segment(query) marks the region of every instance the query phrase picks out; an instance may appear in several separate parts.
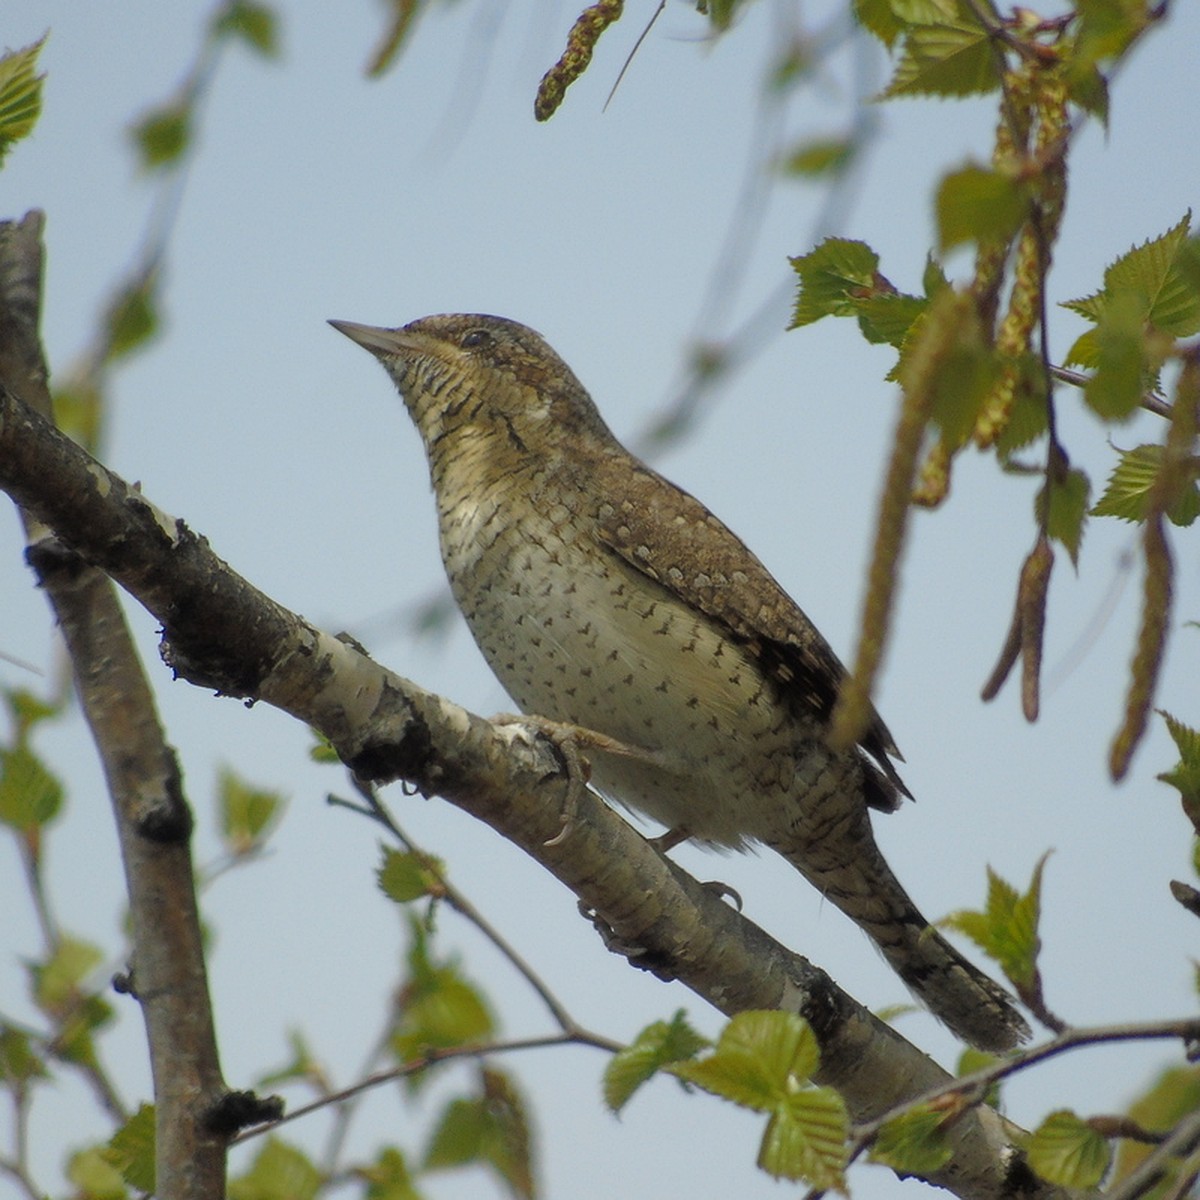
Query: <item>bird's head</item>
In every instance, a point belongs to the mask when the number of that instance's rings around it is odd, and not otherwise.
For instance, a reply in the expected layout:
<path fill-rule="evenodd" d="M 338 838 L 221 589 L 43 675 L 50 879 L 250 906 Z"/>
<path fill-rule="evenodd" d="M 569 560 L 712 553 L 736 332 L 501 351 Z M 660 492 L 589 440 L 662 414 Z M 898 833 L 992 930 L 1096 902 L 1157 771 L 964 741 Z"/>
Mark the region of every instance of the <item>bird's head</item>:
<path fill-rule="evenodd" d="M 425 317 L 394 329 L 333 320 L 330 324 L 376 357 L 397 386 L 432 458 L 461 452 L 468 443 L 478 450 L 489 444 L 506 456 L 548 456 L 566 439 L 611 438 L 590 397 L 567 365 L 537 332 L 514 321 L 490 315 L 452 314 Z"/>

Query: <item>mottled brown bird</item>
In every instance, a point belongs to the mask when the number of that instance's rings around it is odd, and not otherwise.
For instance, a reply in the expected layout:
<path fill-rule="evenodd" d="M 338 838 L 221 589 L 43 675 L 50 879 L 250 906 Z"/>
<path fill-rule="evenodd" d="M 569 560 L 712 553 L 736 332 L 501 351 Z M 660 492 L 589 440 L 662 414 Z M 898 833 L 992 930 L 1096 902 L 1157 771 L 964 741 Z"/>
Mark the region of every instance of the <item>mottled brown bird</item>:
<path fill-rule="evenodd" d="M 665 846 L 689 837 L 725 848 L 760 842 L 776 850 L 872 937 L 901 978 L 957 1035 L 986 1050 L 1003 1051 L 1029 1035 L 1009 996 L 931 928 L 888 867 L 874 840 L 868 810 L 893 811 L 907 792 L 890 760 L 899 753 L 877 714 L 857 749 L 834 751 L 825 736 L 844 668 L 817 630 L 748 548 L 701 503 L 634 457 L 615 439 L 577 377 L 537 333 L 511 320 L 485 315 L 440 315 L 391 330 L 338 321 L 332 325 L 377 357 L 398 388 L 426 446 L 438 511 L 441 551 L 452 591 L 487 662 L 523 711 L 592 730 L 622 745 L 616 753 L 589 744 L 593 783 L 604 795 L 666 826 Z"/>

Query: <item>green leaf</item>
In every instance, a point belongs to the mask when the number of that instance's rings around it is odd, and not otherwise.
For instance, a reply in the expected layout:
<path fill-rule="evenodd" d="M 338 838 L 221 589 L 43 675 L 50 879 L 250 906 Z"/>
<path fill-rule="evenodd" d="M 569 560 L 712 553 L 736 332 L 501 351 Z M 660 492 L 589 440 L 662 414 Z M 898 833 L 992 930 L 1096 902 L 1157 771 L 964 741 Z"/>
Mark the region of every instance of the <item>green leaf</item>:
<path fill-rule="evenodd" d="M 783 95 L 811 76 L 818 62 L 814 47 L 801 39 L 791 41 L 782 47 L 779 56 L 772 62 L 766 77 L 766 89 L 768 93 Z"/>
<path fill-rule="evenodd" d="M 1050 1114 L 1033 1133 L 1027 1148 L 1028 1161 L 1031 1168 L 1047 1182 L 1071 1189 L 1092 1189 L 1098 1185 L 1107 1171 L 1111 1160 L 1110 1147 L 1103 1137 L 1069 1110 L 1059 1110 Z"/>
<path fill-rule="evenodd" d="M 965 1047 L 960 1054 L 954 1072 L 957 1077 L 963 1077 L 992 1066 L 999 1061 L 998 1056 L 970 1047 Z M 1001 1082 L 998 1080 L 987 1088 L 983 1102 L 994 1108 L 999 1108 L 1001 1101 Z"/>
<path fill-rule="evenodd" d="M 843 316 L 856 315 L 856 303 L 859 299 L 876 293 L 878 256 L 869 246 L 859 241 L 830 238 L 809 253 L 789 260 L 799 279 L 799 288 L 790 328 L 796 328 L 830 315 Z"/>
<path fill-rule="evenodd" d="M 989 886 L 986 909 L 982 912 L 964 910 L 951 915 L 942 923 L 967 935 L 1000 966 L 1020 992 L 1032 988 L 1037 980 L 1037 957 L 1040 950 L 1038 927 L 1040 916 L 1040 891 L 1042 874 L 1049 851 L 1036 864 L 1028 891 L 1023 895 L 988 867 Z"/>
<path fill-rule="evenodd" d="M 247 1173 L 229 1181 L 227 1192 L 229 1200 L 313 1200 L 322 1184 L 322 1175 L 315 1166 L 301 1151 L 273 1136 L 269 1136 Z"/>
<path fill-rule="evenodd" d="M 1128 1115 L 1141 1127 L 1153 1132 L 1168 1133 L 1181 1121 L 1200 1109 L 1200 1066 L 1191 1064 L 1184 1066 L 1172 1066 L 1163 1071 L 1155 1080 L 1129 1107 Z M 1115 1177 L 1122 1179 L 1155 1148 L 1123 1140 L 1119 1144 Z"/>
<path fill-rule="evenodd" d="M 889 344 L 898 349 L 902 346 L 911 329 L 928 307 L 928 299 L 901 293 L 886 293 L 882 292 L 852 301 L 862 334 L 868 342 L 874 344 Z"/>
<path fill-rule="evenodd" d="M 848 1115 L 842 1097 L 831 1088 L 807 1088 L 791 1095 L 777 1107 L 767 1124 L 757 1160 L 759 1167 L 775 1177 L 802 1181 L 814 1188 L 845 1190 L 844 1172 L 847 1162 Z"/>
<path fill-rule="evenodd" d="M 83 982 L 104 960 L 100 949 L 91 943 L 65 935 L 60 940 L 53 953 L 44 963 L 32 963 L 29 967 L 33 983 L 34 998 L 40 1009 L 50 1015 L 61 1018 L 77 1006 Z"/>
<path fill-rule="evenodd" d="M 1067 95 L 1070 101 L 1097 119 L 1107 133 L 1109 122 L 1109 91 L 1107 79 L 1094 63 L 1077 54 L 1070 57 L 1066 64 Z"/>
<path fill-rule="evenodd" d="M 1152 19 L 1145 0 L 1079 0 L 1075 6 L 1079 21 L 1078 41 L 1078 55 L 1087 62 L 1120 57 Z"/>
<path fill-rule="evenodd" d="M 1018 376 L 1013 395 L 1013 403 L 1007 423 L 997 439 L 996 445 L 998 453 L 1005 459 L 1047 433 L 1048 412 L 1045 400 L 1043 368 L 1040 359 L 1032 353 L 1026 353 L 1017 360 Z"/>
<path fill-rule="evenodd" d="M 491 1067 L 481 1069 L 483 1097 L 492 1126 L 483 1144 L 484 1157 L 500 1178 L 517 1196 L 532 1198 L 536 1191 L 533 1174 L 532 1137 L 526 1104 L 510 1074 Z"/>
<path fill-rule="evenodd" d="M 1000 376 L 1001 364 L 997 355 L 985 342 L 977 321 L 971 319 L 940 358 L 931 374 L 932 402 L 929 414 L 948 445 L 955 447 L 962 445 L 975 426 L 980 412 Z"/>
<path fill-rule="evenodd" d="M 281 794 L 252 786 L 227 767 L 221 767 L 218 777 L 218 801 L 220 833 L 229 853 L 235 856 L 241 856 L 261 848 L 280 819 L 286 801 Z"/>
<path fill-rule="evenodd" d="M 50 1078 L 43 1061 L 34 1051 L 29 1036 L 17 1028 L 0 1023 L 0 1081 L 7 1085 L 7 1089 L 16 1094 L 37 1078 Z"/>
<path fill-rule="evenodd" d="M 422 1200 L 422 1194 L 416 1187 L 403 1154 L 396 1147 L 388 1146 L 383 1149 L 373 1164 L 360 1167 L 359 1172 L 367 1182 L 366 1200 Z"/>
<path fill-rule="evenodd" d="M 701 12 L 706 12 L 712 25 L 717 32 L 722 32 L 730 27 L 737 11 L 747 0 L 699 0 L 697 7 Z"/>
<path fill-rule="evenodd" d="M 853 11 L 855 19 L 867 30 L 879 39 L 889 50 L 907 27 L 906 23 L 898 19 L 889 0 L 853 0 Z"/>
<path fill-rule="evenodd" d="M 481 1099 L 456 1099 L 447 1105 L 436 1124 L 424 1158 L 424 1166 L 428 1169 L 441 1169 L 457 1167 L 479 1162 L 482 1156 L 482 1145 L 489 1123 L 485 1106 Z"/>
<path fill-rule="evenodd" d="M 192 133 L 192 109 L 190 103 L 176 102 L 150 112 L 135 125 L 131 132 L 143 168 L 150 170 L 160 169 L 175 164 L 184 154 L 190 145 Z"/>
<path fill-rule="evenodd" d="M 1197 275 L 1200 271 L 1200 252 L 1195 239 L 1188 239 L 1191 214 L 1189 210 L 1177 225 L 1159 237 L 1132 248 L 1105 269 L 1103 290 L 1088 297 L 1065 302 L 1063 306 L 1098 324 L 1107 308 L 1125 296 L 1139 319 L 1174 337 L 1189 337 L 1200 331 L 1200 290 L 1197 286 Z"/>
<path fill-rule="evenodd" d="M 153 1193 L 156 1181 L 155 1158 L 155 1110 L 152 1104 L 144 1104 L 114 1133 L 103 1153 L 105 1159 L 119 1171 L 123 1179 L 133 1188 L 144 1193 Z"/>
<path fill-rule="evenodd" d="M 131 282 L 118 293 L 111 303 L 105 316 L 107 343 L 107 361 L 113 362 L 127 355 L 149 341 L 159 329 L 157 305 L 157 277 L 154 272 Z"/>
<path fill-rule="evenodd" d="M 854 0 L 853 9 L 856 19 L 890 49 L 901 34 L 909 31 L 914 26 L 935 25 L 954 20 L 962 14 L 956 0 Z"/>
<path fill-rule="evenodd" d="M 795 1013 L 776 1011 L 750 1011 L 735 1015 L 725 1027 L 712 1054 L 700 1061 L 675 1063 L 668 1068 L 678 1077 L 744 1107 L 770 1114 L 759 1152 L 759 1166 L 776 1177 L 805 1180 L 815 1187 L 843 1187 L 848 1119 L 843 1101 L 832 1089 L 806 1086 L 819 1064 L 819 1047 L 809 1024 Z"/>
<path fill-rule="evenodd" d="M 931 254 L 927 256 L 922 281 L 923 292 L 926 299 L 931 300 L 938 294 L 950 286 L 949 281 L 940 262 Z"/>
<path fill-rule="evenodd" d="M 1143 395 L 1152 386 L 1153 380 L 1143 313 L 1144 306 L 1142 298 L 1130 292 L 1118 292 L 1105 305 L 1094 330 L 1090 331 L 1085 353 L 1093 358 L 1094 372 L 1084 387 L 1084 399 L 1097 415 L 1109 421 L 1125 420 L 1137 412 Z"/>
<path fill-rule="evenodd" d="M 870 1149 L 869 1156 L 872 1161 L 888 1166 L 904 1175 L 927 1175 L 941 1168 L 951 1158 L 952 1148 L 944 1130 L 947 1112 L 934 1109 L 926 1104 L 911 1109 L 886 1122 L 881 1129 Z"/>
<path fill-rule="evenodd" d="M 1191 214 L 1189 210 L 1177 225 L 1159 237 L 1130 250 L 1105 270 L 1105 291 L 1110 297 L 1125 292 L 1135 294 L 1145 301 L 1145 317 L 1156 327 L 1177 337 L 1188 337 L 1200 332 L 1200 298 L 1180 273 L 1180 261 L 1185 255 Z"/>
<path fill-rule="evenodd" d="M 0 822 L 24 833 L 44 827 L 56 818 L 62 806 L 64 788 L 27 744 L 19 744 L 11 749 L 0 749 Z"/>
<path fill-rule="evenodd" d="M 95 452 L 99 442 L 105 405 L 105 395 L 97 384 L 101 381 L 95 372 L 89 372 L 86 377 L 81 375 L 71 375 L 66 385 L 55 389 L 52 395 L 54 414 L 61 431 L 85 448 Z"/>
<path fill-rule="evenodd" d="M 412 920 L 410 924 L 411 942 L 408 958 L 410 975 L 402 987 L 399 1018 L 391 1047 L 401 1062 L 411 1062 L 431 1048 L 444 1048 L 477 1043 L 492 1035 L 495 1024 L 482 994 L 462 977 L 454 965 L 434 962 L 429 955 L 427 938 L 419 922 Z"/>
<path fill-rule="evenodd" d="M 213 27 L 216 36 L 238 38 L 264 58 L 276 58 L 279 52 L 277 15 L 269 6 L 244 0 L 236 0 L 221 11 Z"/>
<path fill-rule="evenodd" d="M 631 1044 L 610 1058 L 603 1075 L 603 1091 L 605 1102 L 612 1112 L 619 1113 L 639 1087 L 666 1065 L 693 1058 L 710 1043 L 687 1022 L 684 1010 L 679 1009 L 668 1022 L 658 1021 L 644 1028 Z"/>
<path fill-rule="evenodd" d="M 888 0 L 897 17 L 908 25 L 938 25 L 957 18 L 964 14 L 964 7 L 959 0 Z"/>
<path fill-rule="evenodd" d="M 24 744 L 30 731 L 38 724 L 61 714 L 64 710 L 63 703 L 51 703 L 44 700 L 23 688 L 0 688 L 0 692 L 9 707 L 15 728 L 15 742 Z"/>
<path fill-rule="evenodd" d="M 1180 793 L 1186 810 L 1190 812 L 1200 810 L 1200 731 L 1186 725 L 1168 713 L 1160 710 L 1160 714 L 1163 718 L 1180 755 L 1180 760 L 1170 771 L 1161 773 L 1156 777 L 1161 781 L 1177 789 Z"/>
<path fill-rule="evenodd" d="M 55 1044 L 56 1056 L 64 1061 L 77 1064 L 89 1069 L 97 1068 L 94 1035 L 114 1020 L 114 1009 L 101 995 L 92 994 L 82 997 L 65 1015 Z"/>
<path fill-rule="evenodd" d="M 1147 517 L 1149 496 L 1160 476 L 1165 451 L 1162 445 L 1143 444 L 1121 454 L 1101 497 L 1092 510 L 1093 515 L 1114 517 L 1133 522 L 1141 522 Z M 1200 513 L 1200 489 L 1193 480 L 1186 481 L 1181 493 L 1167 506 L 1166 515 L 1174 524 L 1183 527 L 1191 525 Z"/>
<path fill-rule="evenodd" d="M 855 143 L 847 138 L 831 138 L 827 139 L 810 139 L 794 147 L 779 161 L 779 169 L 783 174 L 808 178 L 817 178 L 840 174 L 850 163 L 854 157 Z"/>
<path fill-rule="evenodd" d="M 68 1181 L 76 1186 L 77 1194 L 89 1200 L 123 1200 L 129 1193 L 119 1172 L 106 1160 L 104 1147 L 94 1146 L 72 1153 L 68 1159 L 66 1174 Z"/>
<path fill-rule="evenodd" d="M 377 869 L 377 884 L 388 898 L 398 903 L 407 903 L 428 895 L 443 895 L 445 890 L 437 871 L 431 868 L 431 862 L 436 865 L 436 860 L 429 860 L 426 856 L 383 848 L 382 862 Z"/>
<path fill-rule="evenodd" d="M 316 763 L 331 765 L 336 765 L 340 763 L 340 759 L 331 742 L 323 735 L 314 729 L 309 729 L 314 738 L 314 743 L 309 750 L 309 758 Z"/>
<path fill-rule="evenodd" d="M 1029 208 L 1026 188 L 1010 175 L 993 169 L 970 165 L 945 176 L 939 186 L 935 203 L 940 250 L 946 251 L 960 244 L 1010 240 L 1020 226 Z"/>
<path fill-rule="evenodd" d="M 441 1169 L 479 1163 L 489 1165 L 518 1197 L 532 1197 L 535 1191 L 532 1171 L 531 1140 L 524 1104 L 507 1074 L 491 1069 L 482 1071 L 481 1095 L 477 1098 L 455 1100 L 447 1106 L 436 1126 L 426 1152 L 424 1164 L 427 1169 Z"/>
<path fill-rule="evenodd" d="M 806 1021 L 794 1013 L 778 1011 L 749 1011 L 735 1015 L 723 1030 L 713 1053 L 703 1060 L 675 1064 L 671 1069 L 677 1076 L 741 1106 L 769 1112 L 811 1078 L 819 1063 L 819 1051 L 816 1039 Z"/>
<path fill-rule="evenodd" d="M 34 75 L 37 57 L 45 41 L 44 37 L 23 49 L 0 56 L 0 164 L 14 144 L 31 134 L 40 114 L 44 75 Z"/>
<path fill-rule="evenodd" d="M 947 444 L 954 449 L 960 446 L 975 426 L 981 408 L 990 395 L 1002 369 L 1002 361 L 985 339 L 976 308 L 967 297 L 944 291 L 928 303 L 919 318 L 914 322 L 900 347 L 899 359 L 888 377 L 911 387 L 913 357 L 932 341 L 942 344 L 921 383 L 928 393 L 929 415 Z"/>
<path fill-rule="evenodd" d="M 1046 529 L 1049 536 L 1060 542 L 1067 551 L 1074 566 L 1078 567 L 1078 554 L 1083 534 L 1084 525 L 1088 512 L 1090 485 L 1087 475 L 1081 470 L 1071 468 L 1061 480 L 1054 480 L 1040 490 L 1037 497 L 1036 512 L 1040 521 L 1045 506 L 1047 486 L 1049 490 L 1049 508 L 1046 518 Z"/>
<path fill-rule="evenodd" d="M 487 1038 L 494 1032 L 494 1021 L 481 993 L 449 968 L 442 968 L 416 995 L 404 999 L 402 1024 L 393 1039 L 393 1049 L 402 1062 L 412 1061 L 430 1048 L 443 1048 L 474 1044 Z"/>
<path fill-rule="evenodd" d="M 987 30 L 975 21 L 954 20 L 945 23 L 914 28 L 906 36 L 898 65 L 891 82 L 882 94 L 882 98 L 925 95 L 958 97 L 989 92 L 998 88 L 1000 80 L 999 69 Z"/>

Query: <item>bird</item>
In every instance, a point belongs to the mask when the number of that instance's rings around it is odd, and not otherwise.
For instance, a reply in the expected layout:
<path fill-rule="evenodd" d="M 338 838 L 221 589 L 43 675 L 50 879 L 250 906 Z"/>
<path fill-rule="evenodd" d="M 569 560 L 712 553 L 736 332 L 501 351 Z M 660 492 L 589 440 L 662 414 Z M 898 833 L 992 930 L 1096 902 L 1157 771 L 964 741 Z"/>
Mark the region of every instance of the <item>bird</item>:
<path fill-rule="evenodd" d="M 657 845 L 665 850 L 687 839 L 729 850 L 760 844 L 776 851 L 869 935 L 910 990 L 957 1036 L 983 1050 L 1003 1053 L 1029 1037 L 1029 1028 L 1006 991 L 964 957 L 924 918 L 886 862 L 873 834 L 870 812 L 893 812 L 909 794 L 893 763 L 901 758 L 889 730 L 874 710 L 858 746 L 836 750 L 826 737 L 845 669 L 817 628 L 747 546 L 697 499 L 662 476 L 619 443 L 576 375 L 539 333 L 513 320 L 485 314 L 440 314 L 393 328 L 336 320 L 329 323 L 376 358 L 394 382 L 424 443 L 436 505 L 441 555 L 453 596 L 492 672 L 524 713 L 589 732 L 590 782 L 604 797 L 666 828 Z"/>

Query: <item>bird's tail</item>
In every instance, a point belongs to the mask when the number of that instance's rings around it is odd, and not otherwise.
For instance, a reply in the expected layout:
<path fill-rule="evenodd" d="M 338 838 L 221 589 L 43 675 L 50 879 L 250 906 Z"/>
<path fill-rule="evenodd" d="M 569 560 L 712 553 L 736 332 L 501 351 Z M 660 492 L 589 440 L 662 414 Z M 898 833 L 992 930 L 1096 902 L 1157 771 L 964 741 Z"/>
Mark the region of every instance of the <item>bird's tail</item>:
<path fill-rule="evenodd" d="M 824 837 L 805 837 L 794 827 L 787 838 L 767 842 L 803 874 L 817 888 L 870 935 L 895 971 L 929 1010 L 961 1038 L 983 1051 L 1003 1052 L 1028 1039 L 1031 1031 L 1007 992 L 967 960 L 926 921 L 889 868 L 875 842 L 867 814 L 864 809 L 848 819 L 855 829 L 823 830 Z"/>

